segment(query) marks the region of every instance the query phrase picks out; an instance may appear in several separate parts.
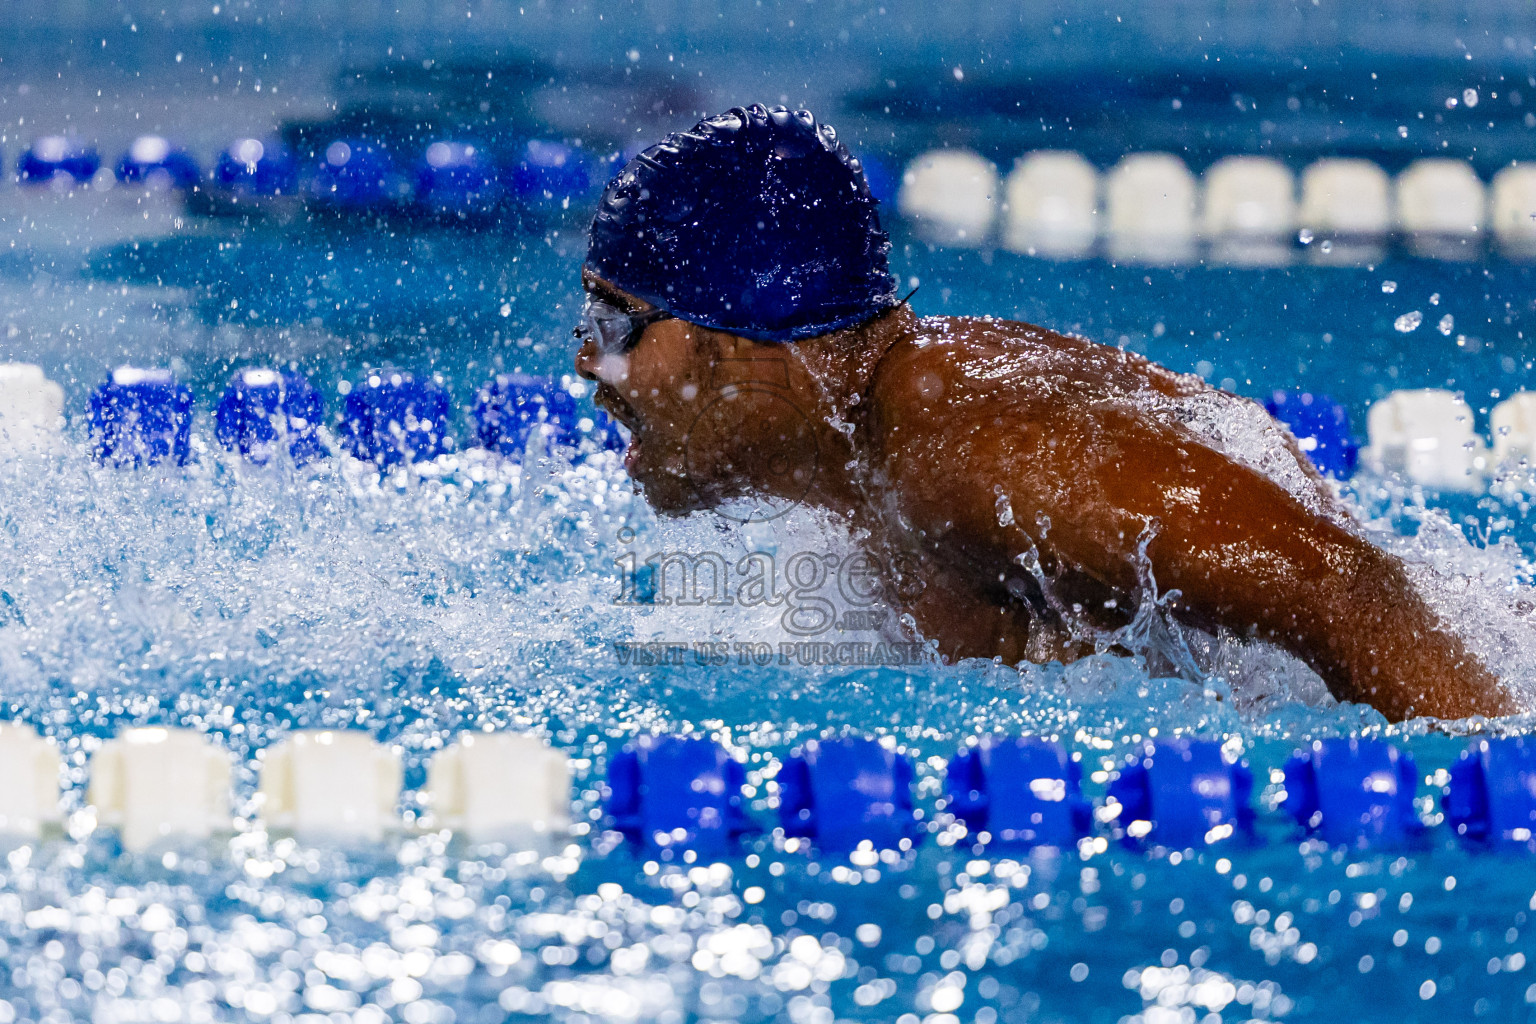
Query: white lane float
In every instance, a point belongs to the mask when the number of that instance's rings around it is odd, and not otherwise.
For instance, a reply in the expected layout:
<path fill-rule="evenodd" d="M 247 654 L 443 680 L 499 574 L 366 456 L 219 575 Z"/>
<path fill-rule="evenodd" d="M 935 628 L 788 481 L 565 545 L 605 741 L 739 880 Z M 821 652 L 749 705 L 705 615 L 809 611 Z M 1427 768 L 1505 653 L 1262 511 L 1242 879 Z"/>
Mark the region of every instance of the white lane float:
<path fill-rule="evenodd" d="M 402 825 L 397 809 L 403 779 L 399 755 L 364 732 L 346 730 L 296 730 L 263 752 L 259 786 L 260 814 L 269 831 L 290 833 L 310 841 L 378 841 Z"/>
<path fill-rule="evenodd" d="M 1490 414 L 1490 427 L 1494 465 L 1511 465 L 1523 460 L 1536 461 L 1536 392 L 1522 391 L 1510 396 L 1493 407 Z"/>
<path fill-rule="evenodd" d="M 147 727 L 129 729 L 103 744 L 92 759 L 87 800 L 96 810 L 98 825 L 118 830 L 124 849 L 141 852 L 163 841 L 202 841 L 233 830 L 229 797 L 231 756 L 196 730 Z"/>
<path fill-rule="evenodd" d="M 955 246 L 982 246 L 990 241 L 998 213 L 1000 182 L 995 166 L 979 154 L 963 149 L 942 149 L 928 152 L 916 158 L 906 169 L 898 195 L 897 205 L 901 214 L 913 222 L 920 235 L 936 243 Z"/>
<path fill-rule="evenodd" d="M 1491 228 L 1502 248 L 1509 255 L 1526 258 L 1536 256 L 1536 164 L 1514 164 L 1500 170 L 1493 179 L 1491 187 L 1490 218 Z"/>
<path fill-rule="evenodd" d="M 1097 170 L 1079 154 L 1069 151 L 1036 151 L 1020 159 L 1006 180 L 1002 243 L 1006 248 L 1018 252 L 1055 258 L 1075 258 L 1087 255 L 1092 249 L 1098 229 L 1099 177 Z"/>
<path fill-rule="evenodd" d="M 1322 237 L 1381 238 L 1391 231 L 1393 220 L 1391 180 L 1384 170 L 1370 160 L 1350 158 L 1325 158 L 1314 162 L 1304 169 L 1301 179 L 1301 201 L 1298 218 L 1300 228 Z"/>
<path fill-rule="evenodd" d="M 1182 160 L 1170 153 L 1139 153 L 1126 156 L 1108 173 L 1105 189 L 1105 204 L 1110 254 L 1113 259 L 1157 264 L 1186 262 L 1194 256 L 1196 181 Z"/>
<path fill-rule="evenodd" d="M 1450 259 L 1469 259 L 1477 255 L 1475 244 L 1486 228 L 1487 196 L 1482 182 L 1467 161 L 1448 158 L 1429 158 L 1416 161 L 1403 171 L 1397 178 L 1396 217 L 1398 228 L 1408 236 L 1410 247 L 1420 254 Z"/>
<path fill-rule="evenodd" d="M 467 733 L 434 757 L 429 767 L 426 800 L 436 826 L 450 829 L 473 841 L 531 841 L 563 835 L 570 827 L 571 770 L 568 757 L 530 734 L 504 733 Z"/>
<path fill-rule="evenodd" d="M 1212 262 L 1251 266 L 1281 265 L 1290 262 L 1296 221 L 1295 180 L 1288 167 L 1269 157 L 1237 156 L 1220 159 L 1205 172 L 1201 232 L 1210 241 Z"/>
<path fill-rule="evenodd" d="M 1392 184 L 1390 176 L 1380 167 L 1369 160 L 1352 158 L 1325 158 L 1314 162 L 1303 171 L 1298 226 L 1301 237 L 1313 239 L 1306 255 L 1310 262 L 1327 265 L 1367 265 L 1379 262 L 1385 257 L 1385 243 L 1392 230 L 1394 221 Z"/>
<path fill-rule="evenodd" d="M 1259 156 L 1234 156 L 1220 159 L 1205 171 L 1202 231 L 1207 237 L 1236 236 L 1267 238 L 1286 236 L 1294 232 L 1296 219 L 1295 182 L 1289 169 L 1277 160 Z"/>
<path fill-rule="evenodd" d="M 60 385 L 48 379 L 40 367 L 26 363 L 0 363 L 0 457 L 51 450 L 57 443 L 63 424 L 63 391 Z"/>
<path fill-rule="evenodd" d="M 60 802 L 62 760 L 54 744 L 26 725 L 15 723 L 0 724 L 0 776 L 6 783 L 0 790 L 0 835 L 10 842 L 33 840 L 62 826 L 63 817 Z"/>
<path fill-rule="evenodd" d="M 1466 402 L 1451 391 L 1440 389 L 1412 389 L 1393 392 L 1370 407 L 1367 424 L 1370 444 L 1362 452 L 1362 460 L 1376 472 L 1400 474 L 1412 482 L 1438 491 L 1480 492 L 1488 466 L 1488 455 L 1481 437 L 1475 432 L 1473 412 Z"/>

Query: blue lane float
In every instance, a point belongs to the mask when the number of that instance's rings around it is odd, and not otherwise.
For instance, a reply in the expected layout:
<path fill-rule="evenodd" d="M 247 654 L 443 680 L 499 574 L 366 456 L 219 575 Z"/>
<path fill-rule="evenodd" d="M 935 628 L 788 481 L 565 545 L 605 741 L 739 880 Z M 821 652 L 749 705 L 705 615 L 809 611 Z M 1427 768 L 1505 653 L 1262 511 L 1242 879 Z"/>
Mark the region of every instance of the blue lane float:
<path fill-rule="evenodd" d="M 1081 795 L 1081 764 L 1070 758 L 1059 744 L 1036 738 L 998 738 L 986 738 L 976 746 L 961 750 L 948 766 L 948 809 L 965 824 L 971 835 L 989 833 L 994 844 L 1070 848 L 1092 831 L 1091 805 Z"/>
<path fill-rule="evenodd" d="M 1405 843 L 1418 836 L 1423 828 L 1413 806 L 1418 774 L 1413 759 L 1387 742 L 1367 738 L 1333 738 L 1313 741 L 1308 748 L 1294 755 L 1284 766 L 1285 786 L 1284 810 L 1300 825 L 1330 844 L 1360 847 L 1390 846 Z"/>
<path fill-rule="evenodd" d="M 472 414 L 479 439 L 486 448 L 511 457 L 521 457 L 531 437 L 540 434 L 546 446 L 580 448 L 588 443 L 599 450 L 621 450 L 628 444 L 617 423 L 599 409 L 589 417 L 581 414 L 573 396 L 554 378 L 513 373 L 499 375 L 479 388 Z"/>
<path fill-rule="evenodd" d="M 726 854 L 741 835 L 753 830 L 743 808 L 744 769 L 718 744 L 703 737 L 644 737 L 615 756 L 609 767 L 606 808 L 612 827 L 637 846 L 664 854 L 689 850 L 698 855 L 716 857 Z"/>
<path fill-rule="evenodd" d="M 587 157 L 580 148 L 555 140 L 531 139 L 523 145 L 511 163 L 509 177 L 513 192 L 520 200 L 532 205 L 560 205 L 586 196 L 593 186 Z"/>
<path fill-rule="evenodd" d="M 552 378 L 515 373 L 499 375 L 479 388 L 472 414 L 481 443 L 487 448 L 506 455 L 519 456 L 527 445 L 530 435 L 536 431 L 543 433 L 549 443 L 575 443 L 578 416 L 575 398 Z"/>
<path fill-rule="evenodd" d="M 1130 758 L 1108 788 L 1109 802 L 1116 805 L 1117 830 L 1122 840 L 1133 846 L 1146 841 L 1167 847 L 1193 848 L 1236 836 L 1252 836 L 1254 814 L 1251 806 L 1252 774 L 1245 762 L 1229 759 L 1220 743 L 1210 740 L 1180 738 L 1146 743 L 1139 754 Z"/>
<path fill-rule="evenodd" d="M 220 153 L 214 172 L 214 181 L 223 190 L 234 193 L 256 196 L 280 196 L 293 194 L 297 187 L 297 166 L 291 154 L 280 142 L 248 137 L 235 140 Z"/>
<path fill-rule="evenodd" d="M 300 374 L 253 367 L 237 373 L 225 390 L 214 412 L 216 437 L 227 450 L 240 452 L 256 464 L 266 464 L 285 448 L 294 463 L 301 465 L 323 458 L 327 454 L 318 432 L 325 415 L 324 396 Z"/>
<path fill-rule="evenodd" d="M 401 182 L 392 156 L 382 143 L 364 138 L 349 137 L 331 140 L 317 154 L 307 188 L 308 198 L 324 206 L 352 210 L 385 207 L 404 198 Z"/>
<path fill-rule="evenodd" d="M 505 202 L 506 190 L 496 168 L 483 148 L 470 142 L 439 140 L 428 145 L 417 169 L 415 199 L 418 210 L 428 216 L 446 220 L 483 219 L 497 213 Z"/>
<path fill-rule="evenodd" d="M 99 155 L 95 148 L 71 136 L 63 135 L 52 135 L 38 138 L 20 155 L 17 168 L 20 181 L 26 184 L 45 184 L 61 178 L 79 183 L 88 182 L 102 166 Z"/>
<path fill-rule="evenodd" d="M 729 858 L 743 852 L 737 841 L 759 830 L 748 814 L 745 766 L 714 741 L 692 735 L 641 738 L 612 757 L 604 791 L 605 823 L 647 856 L 666 862 Z M 534 850 L 551 837 L 566 842 L 573 818 L 567 757 L 525 734 L 467 734 L 433 760 L 422 796 L 432 815 L 421 827 L 454 829 L 478 841 L 517 843 Z M 317 837 L 380 840 L 407 827 L 399 814 L 400 755 L 361 730 L 299 730 L 265 752 L 262 786 L 267 824 Z M 811 742 L 786 759 L 777 777 L 785 837 L 808 837 L 834 857 L 866 844 L 901 849 L 924 830 L 910 802 L 912 773 L 908 760 L 873 738 Z M 88 799 L 124 832 L 137 830 L 147 844 L 171 835 L 202 841 L 228 832 L 229 762 L 198 730 L 134 729 L 120 735 L 91 760 Z M 1138 839 L 1132 850 L 1187 849 L 1251 827 L 1248 770 L 1211 741 L 1148 742 L 1112 783 L 1100 818 Z M 1286 767 L 1283 812 L 1300 815 L 1315 834 L 1366 850 L 1413 837 L 1421 826 L 1412 812 L 1413 763 L 1384 741 L 1336 739 L 1313 743 Z M 1007 830 L 1006 818 L 1022 821 L 1025 844 L 1065 846 L 1086 827 L 1072 801 L 1072 760 L 1059 745 L 1039 739 L 991 739 L 963 751 L 950 763 L 951 806 L 979 828 Z M 1443 803 L 1447 821 L 1472 852 L 1530 854 L 1536 823 L 1536 739 L 1477 737 L 1453 767 Z M 23 723 L 0 724 L 0 762 L 37 766 L 48 785 L 13 787 L 11 830 L 37 835 L 62 821 L 56 748 Z M 142 788 L 136 796 L 113 789 L 124 761 L 143 756 L 187 782 L 183 800 Z M 1053 819 L 1062 842 L 1045 844 Z M 996 797 L 1006 792 L 1018 798 L 1012 809 Z M 147 388 L 143 380 L 117 386 Z"/>
<path fill-rule="evenodd" d="M 449 394 L 437 380 L 398 370 L 387 369 L 372 372 L 345 394 L 343 416 L 338 428 L 339 439 L 346 451 L 358 458 L 386 468 L 406 462 L 426 461 L 455 450 L 456 440 L 452 431 L 453 408 Z"/>
<path fill-rule="evenodd" d="M 907 758 L 873 738 L 847 737 L 840 739 L 808 742 L 788 757 L 778 775 L 781 824 L 786 836 L 809 839 L 827 852 L 851 851 L 866 841 L 877 849 L 902 849 L 918 840 L 922 828 L 913 807 L 911 792 L 913 769 Z"/>
<path fill-rule="evenodd" d="M 1470 747 L 1450 769 L 1450 786 L 1442 801 L 1448 823 L 1460 837 L 1471 843 L 1536 850 L 1536 740 L 1525 737 L 1481 737 L 1473 740 Z"/>
<path fill-rule="evenodd" d="M 1354 473 L 1359 461 L 1359 444 L 1352 432 L 1347 412 L 1343 406 L 1326 395 L 1297 391 L 1275 390 L 1265 402 L 1267 411 L 1291 431 L 1299 445 L 1320 472 L 1341 479 L 1348 479 Z"/>
<path fill-rule="evenodd" d="M 117 466 L 153 465 L 168 461 L 183 466 L 189 459 L 193 401 L 193 393 L 166 369 L 120 367 L 90 396 L 88 417 L 93 438 L 93 453 L 100 461 Z"/>
<path fill-rule="evenodd" d="M 119 160 L 115 169 L 116 179 L 125 184 L 141 184 L 152 189 L 176 188 L 187 189 L 197 184 L 200 177 L 200 171 L 193 157 L 183 148 L 158 135 L 144 135 L 137 137 Z"/>

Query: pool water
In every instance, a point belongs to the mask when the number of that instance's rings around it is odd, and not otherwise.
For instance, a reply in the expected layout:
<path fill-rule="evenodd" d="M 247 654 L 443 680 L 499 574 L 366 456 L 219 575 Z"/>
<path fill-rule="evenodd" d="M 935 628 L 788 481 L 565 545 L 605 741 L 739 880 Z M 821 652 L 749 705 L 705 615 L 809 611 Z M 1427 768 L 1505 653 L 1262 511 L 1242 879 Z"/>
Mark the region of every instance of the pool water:
<path fill-rule="evenodd" d="M 0 1015 L 24 1019 L 474 1021 L 510 1019 L 1076 1021 L 1525 1019 L 1536 1000 L 1536 979 L 1525 966 L 1536 893 L 1526 857 L 1465 851 L 1441 827 L 1408 848 L 1345 852 L 1305 839 L 1271 808 L 1281 788 L 1268 774 L 1307 738 L 1343 734 L 1392 737 L 1418 758 L 1426 819 L 1464 740 L 1419 723 L 1389 727 L 1371 710 L 1335 704 L 1288 658 L 1226 646 L 1225 678 L 1180 679 L 1114 656 L 1022 671 L 985 663 L 880 666 L 624 664 L 626 642 L 791 642 L 777 611 L 619 605 L 625 552 L 850 550 L 851 541 L 805 510 L 747 528 L 711 516 L 658 522 L 631 491 L 615 456 L 509 464 L 467 452 L 432 471 L 378 479 L 355 464 L 262 469 L 208 452 L 187 469 L 106 470 L 83 456 L 82 395 L 121 360 L 173 362 L 207 408 L 232 369 L 256 358 L 296 361 L 328 394 L 366 365 L 431 366 L 467 405 L 474 386 L 499 368 L 565 373 L 581 248 L 578 228 L 527 240 L 448 232 L 412 239 L 375 231 L 210 231 L 98 254 L 72 274 L 39 258 L 6 269 L 4 314 L 18 353 L 67 384 L 73 445 L 50 463 L 4 465 L 0 657 L 9 717 L 37 725 L 68 752 L 78 809 L 91 750 L 126 724 L 182 724 L 205 730 L 236 753 L 243 814 L 250 814 L 257 751 L 294 726 L 361 728 L 404 751 L 408 815 L 432 753 L 466 728 L 534 729 L 577 759 L 578 826 L 569 843 L 536 852 L 464 848 L 438 832 L 371 847 L 310 846 L 256 832 L 245 815 L 231 844 L 125 855 L 77 814 L 70 838 L 15 850 L 0 873 L 0 918 L 10 971 L 0 978 Z M 1529 267 L 1395 260 L 1370 269 L 1160 270 L 936 250 L 902 239 L 896 261 L 922 313 L 988 312 L 1025 318 L 1135 349 L 1253 396 L 1297 384 L 1334 393 L 1356 417 L 1385 389 L 1452 382 L 1480 412 L 1528 374 Z M 846 731 L 890 736 L 917 763 L 919 805 L 937 830 L 909 854 L 814 857 L 766 833 L 724 862 L 657 865 L 602 830 L 599 788 L 608 758 L 631 736 L 657 731 L 708 733 L 747 756 L 757 818 L 771 822 L 772 776 L 797 740 Z M 941 766 L 969 737 L 996 732 L 1053 736 L 1082 758 L 1092 795 L 1140 738 L 1184 734 L 1224 738 L 1256 767 L 1260 841 L 1147 853 L 1102 844 L 1060 854 L 997 855 L 942 830 Z M 1484 568 L 1490 590 L 1526 574 L 1533 526 L 1520 499 L 1437 500 L 1361 479 L 1352 490 L 1363 514 L 1407 537 L 1430 521 L 1421 557 Z M 1411 308 L 1454 314 L 1453 335 L 1426 326 L 1404 339 L 1392 321 Z"/>
<path fill-rule="evenodd" d="M 1136 1022 L 1526 1020 L 1536 1017 L 1536 878 L 1529 855 L 1464 849 L 1441 820 L 1446 771 L 1478 729 L 1528 735 L 1532 721 L 1388 724 L 1371 709 L 1334 703 L 1311 672 L 1281 653 L 1150 621 L 1137 658 L 1095 657 L 1067 666 L 825 664 L 801 657 L 781 607 L 681 607 L 636 600 L 632 567 L 666 552 L 772 555 L 781 570 L 798 553 L 851 555 L 857 541 L 805 508 L 748 526 L 723 515 L 659 521 L 632 491 L 617 456 L 496 458 L 474 449 L 383 477 L 350 460 L 257 468 L 217 450 L 209 409 L 235 369 L 292 363 L 339 409 L 339 385 L 386 365 L 439 373 L 463 411 L 482 382 L 504 370 L 569 376 L 585 225 L 580 208 L 516 230 L 422 229 L 386 219 L 245 222 L 156 212 L 151 229 L 114 239 L 104 220 L 51 198 L 0 189 L 8 216 L 28 200 L 52 204 L 0 257 L 0 354 L 39 364 L 66 389 L 67 447 L 47 460 L 0 462 L 0 711 L 52 737 L 68 759 L 67 835 L 7 849 L 0 877 L 0 1021 L 488 1023 L 505 1020 L 658 1021 Z M 1325 266 L 1321 248 L 1296 247 L 1292 266 L 1156 268 L 930 247 L 895 224 L 893 262 L 919 313 L 1012 316 L 1131 349 L 1255 399 L 1281 387 L 1327 392 L 1346 405 L 1360 434 L 1368 405 L 1396 388 L 1460 390 L 1479 417 L 1531 379 L 1536 266 L 1490 257 L 1460 264 L 1389 254 L 1370 267 Z M 818 855 L 767 830 L 718 863 L 651 860 L 604 827 L 601 785 L 613 754 L 635 736 L 665 732 L 710 735 L 746 760 L 753 819 L 772 826 L 778 769 L 799 741 L 844 733 L 881 735 L 912 758 L 926 835 L 910 852 Z M 430 758 L 465 730 L 532 730 L 575 759 L 575 829 L 545 848 L 473 847 L 442 832 L 406 832 L 380 844 L 322 845 L 267 834 L 256 825 L 257 754 L 293 728 L 359 728 L 402 751 L 404 821 L 417 822 Z M 1258 835 L 1193 850 L 1128 849 L 1112 841 L 1061 852 L 999 853 L 954 829 L 942 804 L 944 764 L 971 738 L 993 733 L 1049 736 L 1080 758 L 1091 798 L 1146 738 L 1186 735 L 1217 739 L 1254 766 Z M 1411 558 L 1436 600 L 1518 686 L 1532 679 L 1536 649 L 1518 604 L 1530 594 L 1536 519 L 1519 473 L 1488 496 L 1442 496 L 1362 474 L 1342 489 L 1376 540 Z M 173 724 L 205 731 L 237 758 L 235 838 L 132 854 L 94 824 L 84 798 L 91 754 L 123 727 Z M 1311 738 L 1386 737 L 1417 758 L 1424 837 L 1396 848 L 1337 850 L 1305 837 L 1275 808 L 1284 785 L 1272 771 Z M 87 458 L 86 395 L 120 363 L 171 366 L 198 396 L 198 455 L 187 468 L 108 469 Z M 1157 129 L 1178 145 L 1259 144 L 1244 118 L 1215 133 L 1164 117 Z M 1044 121 L 1004 140 L 1019 149 L 1068 126 Z M 1094 153 L 1135 142 L 1109 117 Z M 1493 152 L 1519 151 L 1519 121 L 1501 126 Z M 917 113 L 884 126 L 918 144 Z M 655 665 L 635 656 L 650 644 L 679 651 Z M 863 624 L 847 634 L 874 643 L 885 634 Z"/>

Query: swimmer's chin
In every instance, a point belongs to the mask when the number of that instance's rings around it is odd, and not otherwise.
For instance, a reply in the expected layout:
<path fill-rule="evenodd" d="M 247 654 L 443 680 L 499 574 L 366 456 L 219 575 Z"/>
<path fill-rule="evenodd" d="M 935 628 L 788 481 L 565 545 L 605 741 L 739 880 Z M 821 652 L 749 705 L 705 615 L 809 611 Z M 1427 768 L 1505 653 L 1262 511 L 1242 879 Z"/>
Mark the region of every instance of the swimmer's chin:
<path fill-rule="evenodd" d="M 648 482 L 637 479 L 636 483 L 654 512 L 664 518 L 681 518 L 697 512 L 705 511 L 714 507 L 714 503 L 701 500 L 698 495 L 685 486 L 681 487 L 653 482 Z"/>
<path fill-rule="evenodd" d="M 626 452 L 625 467 L 632 479 L 657 514 L 666 517 L 682 517 L 698 512 L 709 511 L 734 498 L 746 496 L 739 488 L 723 488 L 706 485 L 693 478 L 680 466 L 659 464 L 651 458 L 636 439 Z"/>
<path fill-rule="evenodd" d="M 665 517 L 681 517 L 710 507 L 686 477 L 664 467 L 658 467 L 648 459 L 638 436 L 631 443 L 625 454 L 625 467 L 631 478 L 655 512 Z"/>

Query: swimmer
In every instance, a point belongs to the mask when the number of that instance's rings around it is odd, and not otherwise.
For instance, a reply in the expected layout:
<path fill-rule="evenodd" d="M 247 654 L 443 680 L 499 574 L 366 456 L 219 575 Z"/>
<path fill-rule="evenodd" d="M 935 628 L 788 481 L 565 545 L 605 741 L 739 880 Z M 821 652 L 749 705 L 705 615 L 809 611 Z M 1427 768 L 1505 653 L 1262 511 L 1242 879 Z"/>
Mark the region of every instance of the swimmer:
<path fill-rule="evenodd" d="M 1180 621 L 1275 643 L 1313 666 L 1338 699 L 1368 703 L 1389 717 L 1499 715 L 1521 709 L 1416 591 L 1400 561 L 1367 541 L 1291 438 L 1253 403 L 1127 352 L 1020 322 L 980 317 L 919 317 L 897 296 L 888 265 L 889 244 L 857 159 L 808 113 L 753 105 L 704 120 L 638 155 L 606 188 L 591 229 L 577 370 L 597 383 L 596 402 L 631 429 L 626 468 L 659 513 L 683 514 L 749 496 L 820 506 L 845 520 L 888 565 L 906 567 L 884 582 L 889 600 L 944 657 L 1069 662 L 1130 621 L 1153 580 Z M 1232 420 L 1260 418 L 1273 443 L 1261 466 L 1229 452 L 1199 422 L 1202 411 Z"/>

